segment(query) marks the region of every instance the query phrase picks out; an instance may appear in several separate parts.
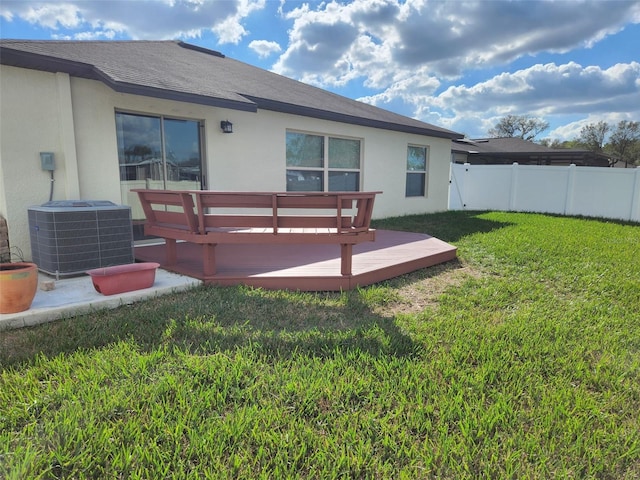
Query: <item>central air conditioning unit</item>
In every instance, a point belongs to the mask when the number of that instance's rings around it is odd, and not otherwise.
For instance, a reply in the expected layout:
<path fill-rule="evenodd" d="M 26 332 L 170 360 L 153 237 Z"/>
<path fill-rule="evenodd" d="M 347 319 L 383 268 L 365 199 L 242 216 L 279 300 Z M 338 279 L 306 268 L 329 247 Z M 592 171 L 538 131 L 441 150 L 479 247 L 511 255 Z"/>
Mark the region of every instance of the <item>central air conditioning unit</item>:
<path fill-rule="evenodd" d="M 40 271 L 56 276 L 77 275 L 91 269 L 134 262 L 131 210 L 129 206 L 117 205 L 109 201 L 52 201 L 28 209 L 32 259 Z"/>

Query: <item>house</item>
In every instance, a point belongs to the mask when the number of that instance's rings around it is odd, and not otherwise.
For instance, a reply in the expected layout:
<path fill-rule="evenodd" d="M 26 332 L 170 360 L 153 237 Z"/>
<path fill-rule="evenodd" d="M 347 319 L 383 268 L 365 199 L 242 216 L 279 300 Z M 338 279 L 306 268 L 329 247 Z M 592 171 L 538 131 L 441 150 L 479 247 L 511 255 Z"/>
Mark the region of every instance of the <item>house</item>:
<path fill-rule="evenodd" d="M 383 191 L 376 201 L 374 216 L 380 217 L 447 210 L 451 139 L 463 138 L 460 134 L 332 93 L 226 57 L 220 53 L 177 41 L 122 41 L 106 42 L 1 40 L 0 45 L 0 121 L 0 214 L 7 220 L 11 245 L 30 255 L 27 208 L 52 200 L 106 200 L 131 206 L 135 226 L 144 219 L 133 188 L 203 189 L 235 191 L 354 190 Z"/>
<path fill-rule="evenodd" d="M 611 161 L 608 156 L 586 150 L 570 149 L 555 149 L 518 138 L 505 137 L 501 138 L 469 139 L 454 139 L 452 146 L 452 163 L 489 164 L 509 164 L 516 163 L 530 165 L 560 165 L 567 166 L 571 164 L 578 166 L 589 166 L 610 167 Z"/>

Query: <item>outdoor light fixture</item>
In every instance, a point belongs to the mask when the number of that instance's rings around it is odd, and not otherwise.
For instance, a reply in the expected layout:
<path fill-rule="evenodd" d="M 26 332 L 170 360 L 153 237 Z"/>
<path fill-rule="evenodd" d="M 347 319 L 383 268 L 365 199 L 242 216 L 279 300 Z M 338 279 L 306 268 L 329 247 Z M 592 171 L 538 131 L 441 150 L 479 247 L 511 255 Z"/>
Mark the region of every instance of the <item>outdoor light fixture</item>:
<path fill-rule="evenodd" d="M 233 128 L 232 130 L 233 125 L 232 123 L 226 120 L 222 121 L 221 120 L 220 126 L 223 133 L 233 133 Z"/>

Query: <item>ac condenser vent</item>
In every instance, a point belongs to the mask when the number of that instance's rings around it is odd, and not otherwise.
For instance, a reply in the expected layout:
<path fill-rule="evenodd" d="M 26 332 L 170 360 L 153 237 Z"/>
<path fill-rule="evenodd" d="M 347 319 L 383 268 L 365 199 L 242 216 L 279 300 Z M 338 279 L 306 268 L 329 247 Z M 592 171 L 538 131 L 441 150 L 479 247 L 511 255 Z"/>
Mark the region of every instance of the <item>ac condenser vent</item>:
<path fill-rule="evenodd" d="M 129 206 L 117 205 L 109 201 L 99 201 L 73 200 L 71 201 L 52 201 L 28 209 L 32 258 L 37 265 L 40 271 L 55 275 L 76 275 L 91 269 L 134 262 L 131 211 Z"/>

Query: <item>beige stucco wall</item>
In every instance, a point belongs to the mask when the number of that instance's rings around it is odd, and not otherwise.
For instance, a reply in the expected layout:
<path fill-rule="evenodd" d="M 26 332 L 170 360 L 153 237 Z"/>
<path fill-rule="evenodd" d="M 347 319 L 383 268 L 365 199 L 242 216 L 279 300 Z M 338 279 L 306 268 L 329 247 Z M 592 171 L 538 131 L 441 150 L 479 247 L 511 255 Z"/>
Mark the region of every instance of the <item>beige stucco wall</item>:
<path fill-rule="evenodd" d="M 69 76 L 61 74 L 49 74 L 35 71 L 2 66 L 0 72 L 0 170 L 2 174 L 0 192 L 0 212 L 8 221 L 10 245 L 15 256 L 22 251 L 25 259 L 30 259 L 30 250 L 27 211 L 28 206 L 45 202 L 49 199 L 51 184 L 50 172 L 41 169 L 39 152 L 54 152 L 56 165 L 54 191 L 54 198 L 64 198 L 77 193 L 77 181 L 70 185 L 67 178 L 75 179 L 75 173 L 68 171 L 66 160 L 74 156 L 74 144 L 69 142 L 69 133 L 73 134 L 71 121 Z"/>
<path fill-rule="evenodd" d="M 450 140 L 369 128 L 353 125 L 264 111 L 255 114 L 235 112 L 229 114 L 229 119 L 234 125 L 234 135 L 223 135 L 215 149 L 209 148 L 213 161 L 212 170 L 221 174 L 219 178 L 214 174 L 209 185 L 212 189 L 240 190 L 244 189 L 279 190 L 284 191 L 286 187 L 285 134 L 287 129 L 327 135 L 340 135 L 362 139 L 363 154 L 364 158 L 361 175 L 361 190 L 378 190 L 384 193 L 376 199 L 374 218 L 428 212 L 447 210 L 449 169 L 450 165 Z M 429 177 L 426 197 L 405 198 L 406 162 L 407 148 L 409 144 L 429 146 Z"/>
<path fill-rule="evenodd" d="M 27 207 L 44 203 L 49 199 L 50 176 L 40 168 L 39 151 L 53 151 L 57 157 L 53 200 L 72 199 L 110 200 L 119 204 L 121 199 L 116 138 L 115 110 L 204 120 L 205 126 L 205 172 L 208 189 L 233 190 L 285 190 L 285 132 L 290 129 L 328 135 L 342 135 L 362 139 L 364 161 L 361 174 L 361 190 L 380 190 L 384 192 L 376 201 L 374 218 L 447 210 L 450 154 L 450 140 L 370 128 L 267 111 L 252 113 L 117 93 L 100 82 L 38 71 L 1 66 L 0 167 L 0 211 L 8 220 L 11 245 L 19 246 L 29 259 L 30 253 Z M 408 144 L 429 146 L 428 193 L 426 197 L 405 198 L 406 153 Z M 219 121 L 229 119 L 233 124 L 234 134 L 222 134 Z"/>

